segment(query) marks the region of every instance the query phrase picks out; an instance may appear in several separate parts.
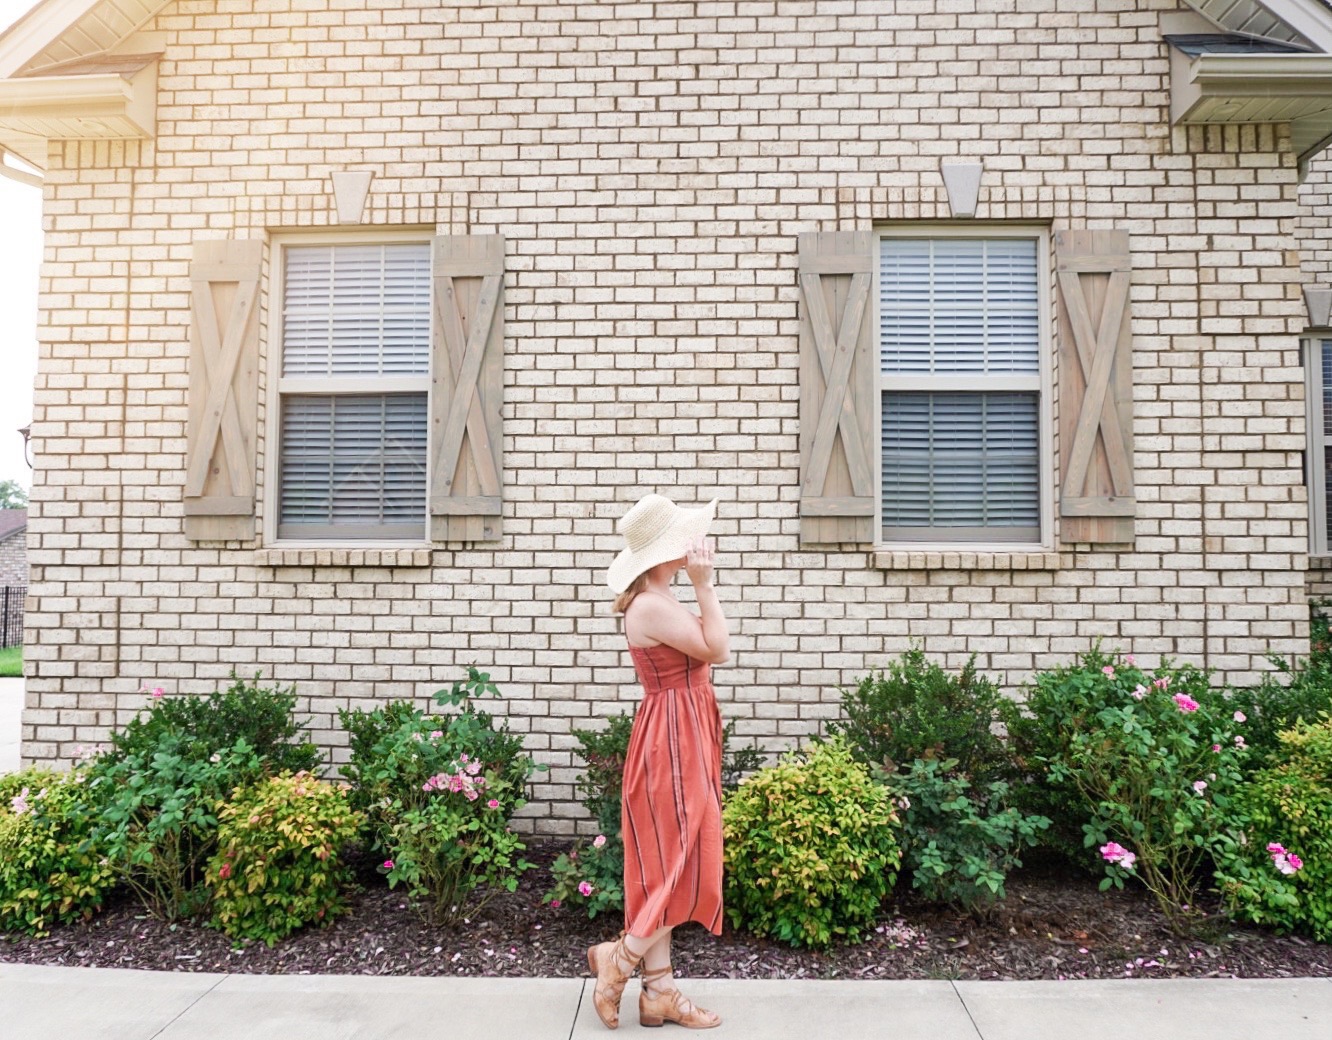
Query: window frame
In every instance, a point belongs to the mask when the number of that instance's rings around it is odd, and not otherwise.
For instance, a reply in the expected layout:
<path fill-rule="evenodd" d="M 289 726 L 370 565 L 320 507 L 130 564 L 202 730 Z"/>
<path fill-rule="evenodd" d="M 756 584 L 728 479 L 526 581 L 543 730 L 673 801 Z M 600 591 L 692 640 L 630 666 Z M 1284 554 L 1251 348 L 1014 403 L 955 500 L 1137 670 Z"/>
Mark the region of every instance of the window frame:
<path fill-rule="evenodd" d="M 1326 417 L 1323 404 L 1322 351 L 1332 349 L 1332 332 L 1309 332 L 1302 341 L 1302 358 L 1305 370 L 1306 404 L 1306 483 L 1309 501 L 1309 552 L 1311 556 L 1327 558 L 1330 554 L 1327 524 L 1326 480 L 1325 471 L 1328 446 L 1332 438 L 1326 432 Z"/>
<path fill-rule="evenodd" d="M 290 232 L 271 236 L 268 287 L 268 320 L 264 343 L 269 347 L 265 361 L 266 375 L 263 459 L 264 487 L 263 544 L 277 548 L 306 549 L 382 549 L 421 548 L 430 546 L 430 491 L 433 481 L 433 434 L 430 421 L 436 346 L 436 321 L 433 274 L 430 278 L 430 324 L 429 369 L 425 375 L 376 377 L 373 387 L 346 388 L 337 377 L 282 376 L 286 250 L 292 247 L 313 246 L 420 244 L 431 246 L 435 234 L 427 229 L 378 229 L 359 232 L 334 227 L 325 231 Z M 419 538 L 397 535 L 331 534 L 327 537 L 279 537 L 282 439 L 282 400 L 284 395 L 311 394 L 357 396 L 361 394 L 426 393 L 426 492 Z"/>
<path fill-rule="evenodd" d="M 876 551 L 1023 553 L 1051 551 L 1054 545 L 1055 482 L 1057 465 L 1054 432 L 1055 405 L 1054 394 L 1055 296 L 1052 281 L 1052 238 L 1048 227 L 1028 224 L 1000 225 L 918 224 L 875 227 L 871 286 L 875 351 L 874 372 L 875 429 L 878 440 L 874 473 Z M 883 447 L 882 443 L 883 397 L 884 389 L 908 391 L 971 391 L 978 390 L 1038 392 L 1038 505 L 1040 520 L 1040 541 L 976 539 L 887 540 L 884 536 L 883 511 Z M 887 238 L 935 239 L 942 238 L 1019 238 L 1036 240 L 1038 309 L 1038 371 L 1036 376 L 922 376 L 886 377 L 882 370 L 881 308 L 882 241 Z"/>

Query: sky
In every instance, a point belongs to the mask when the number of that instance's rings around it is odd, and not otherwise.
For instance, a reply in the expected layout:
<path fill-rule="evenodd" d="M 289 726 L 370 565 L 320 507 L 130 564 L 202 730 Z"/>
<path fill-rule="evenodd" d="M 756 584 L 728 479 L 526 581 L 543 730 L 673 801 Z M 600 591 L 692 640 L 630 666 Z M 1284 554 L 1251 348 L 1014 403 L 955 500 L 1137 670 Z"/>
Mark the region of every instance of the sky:
<path fill-rule="evenodd" d="M 5 362 L 0 368 L 0 481 L 14 480 L 29 488 L 32 474 L 24 458 L 23 439 L 16 431 L 31 422 L 33 389 L 37 359 L 36 326 L 38 279 L 42 247 L 41 216 L 41 189 L 0 177 L 0 228 L 4 237 L 0 249 L 0 352 Z M 7 28 L 34 5 L 34 0 L 0 0 L 0 27 Z"/>

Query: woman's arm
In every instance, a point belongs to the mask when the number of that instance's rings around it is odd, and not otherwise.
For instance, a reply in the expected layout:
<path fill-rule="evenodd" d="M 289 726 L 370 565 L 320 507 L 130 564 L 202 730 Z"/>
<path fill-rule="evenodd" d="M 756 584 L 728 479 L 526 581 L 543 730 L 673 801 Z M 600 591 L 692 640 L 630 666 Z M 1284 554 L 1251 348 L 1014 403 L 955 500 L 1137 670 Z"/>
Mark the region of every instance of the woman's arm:
<path fill-rule="evenodd" d="M 704 545 L 688 551 L 686 568 L 694 587 L 701 614 L 696 616 L 683 606 L 661 595 L 638 595 L 630 605 L 626 614 L 626 626 L 632 641 L 641 644 L 659 643 L 669 645 L 695 659 L 712 664 L 725 663 L 729 658 L 729 635 L 727 623 L 712 585 L 713 563 L 712 551 Z"/>

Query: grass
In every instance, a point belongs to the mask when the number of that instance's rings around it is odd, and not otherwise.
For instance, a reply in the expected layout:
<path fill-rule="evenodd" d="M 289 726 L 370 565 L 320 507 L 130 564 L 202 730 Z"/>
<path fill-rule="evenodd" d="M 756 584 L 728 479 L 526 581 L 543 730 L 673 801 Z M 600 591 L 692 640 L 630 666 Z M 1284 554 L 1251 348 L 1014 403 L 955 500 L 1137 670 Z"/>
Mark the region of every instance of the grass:
<path fill-rule="evenodd" d="M 0 678 L 11 677 L 22 677 L 23 671 L 22 646 L 16 646 L 5 649 L 0 649 Z"/>

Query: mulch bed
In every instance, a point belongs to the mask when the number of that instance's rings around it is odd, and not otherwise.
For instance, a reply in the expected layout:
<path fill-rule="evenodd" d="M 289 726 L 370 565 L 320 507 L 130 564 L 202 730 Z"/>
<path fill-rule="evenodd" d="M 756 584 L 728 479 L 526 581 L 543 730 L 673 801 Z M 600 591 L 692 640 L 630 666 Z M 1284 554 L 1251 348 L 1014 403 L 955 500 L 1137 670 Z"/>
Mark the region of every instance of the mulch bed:
<path fill-rule="evenodd" d="M 680 976 L 756 979 L 955 979 L 978 980 L 1203 977 L 1332 977 L 1332 947 L 1235 925 L 1220 917 L 1213 902 L 1188 938 L 1172 934 L 1143 891 L 1099 893 L 1095 879 L 1054 863 L 1034 863 L 1011 877 L 1006 901 L 984 919 L 922 904 L 906 893 L 888 909 L 864 942 L 817 952 L 797 950 L 729 929 L 718 940 L 692 924 L 677 931 L 672 959 Z M 366 865 L 348 912 L 323 929 L 309 929 L 270 949 L 258 943 L 237 948 L 221 933 L 189 924 L 168 925 L 144 916 L 136 903 L 122 899 L 87 924 L 59 929 L 51 937 L 0 940 L 0 962 L 239 973 L 575 977 L 585 973 L 584 948 L 618 934 L 619 922 L 606 916 L 592 922 L 578 909 L 551 910 L 540 898 L 551 882 L 546 867 L 567 843 L 534 843 L 527 856 L 539 866 L 525 875 L 517 892 L 496 897 L 474 918 L 450 928 L 431 927 Z"/>

